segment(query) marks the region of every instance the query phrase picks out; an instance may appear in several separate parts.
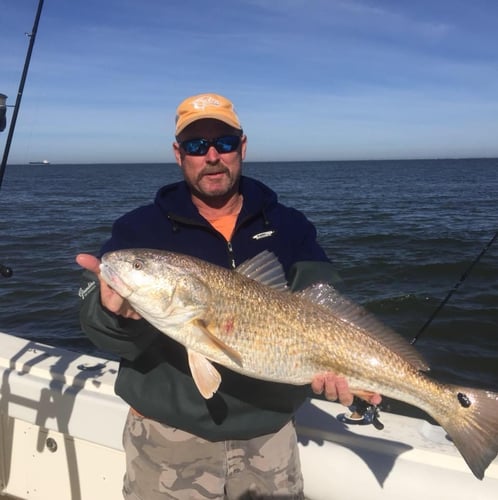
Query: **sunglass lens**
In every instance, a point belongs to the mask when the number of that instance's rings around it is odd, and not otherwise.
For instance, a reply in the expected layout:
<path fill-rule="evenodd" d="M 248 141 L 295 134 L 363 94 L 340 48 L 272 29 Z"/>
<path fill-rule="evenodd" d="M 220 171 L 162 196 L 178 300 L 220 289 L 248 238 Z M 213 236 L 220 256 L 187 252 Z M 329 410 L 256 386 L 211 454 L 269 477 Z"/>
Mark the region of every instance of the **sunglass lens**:
<path fill-rule="evenodd" d="M 193 140 L 188 140 L 183 142 L 182 145 L 183 148 L 188 155 L 199 156 L 206 154 L 209 146 L 206 140 L 200 139 L 195 139 Z"/>
<path fill-rule="evenodd" d="M 239 146 L 240 142 L 240 136 L 225 136 L 219 138 L 215 140 L 215 146 L 216 150 L 220 153 L 226 153 L 234 151 Z"/>

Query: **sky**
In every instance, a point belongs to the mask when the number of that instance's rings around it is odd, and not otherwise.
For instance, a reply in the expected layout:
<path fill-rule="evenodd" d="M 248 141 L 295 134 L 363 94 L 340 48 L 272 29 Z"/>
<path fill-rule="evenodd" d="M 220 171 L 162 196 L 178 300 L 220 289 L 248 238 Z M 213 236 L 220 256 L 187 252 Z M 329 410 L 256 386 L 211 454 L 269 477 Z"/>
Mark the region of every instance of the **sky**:
<path fill-rule="evenodd" d="M 47 159 L 54 163 L 173 162 L 174 117 L 177 104 L 187 96 L 210 91 L 223 94 L 233 101 L 248 139 L 247 161 L 295 161 L 433 158 L 498 157 L 498 2 L 494 0 L 218 0 L 45 0 L 9 158 L 9 165 Z M 0 0 L 2 24 L 0 31 L 0 92 L 9 96 L 7 104 L 15 105 L 18 89 L 38 0 Z M 8 128 L 0 135 L 2 152 Z M 13 108 L 7 108 L 8 127 Z"/>

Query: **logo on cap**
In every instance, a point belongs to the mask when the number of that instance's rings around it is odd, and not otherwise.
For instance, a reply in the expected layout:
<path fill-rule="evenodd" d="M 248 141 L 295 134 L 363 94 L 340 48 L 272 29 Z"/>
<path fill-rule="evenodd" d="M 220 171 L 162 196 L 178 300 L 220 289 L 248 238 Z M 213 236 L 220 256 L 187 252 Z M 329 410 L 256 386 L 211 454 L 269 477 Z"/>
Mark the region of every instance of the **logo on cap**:
<path fill-rule="evenodd" d="M 199 110 L 203 110 L 207 107 L 210 106 L 214 106 L 218 107 L 221 106 L 221 102 L 217 99 L 212 96 L 202 96 L 192 101 L 192 105 L 194 109 Z"/>

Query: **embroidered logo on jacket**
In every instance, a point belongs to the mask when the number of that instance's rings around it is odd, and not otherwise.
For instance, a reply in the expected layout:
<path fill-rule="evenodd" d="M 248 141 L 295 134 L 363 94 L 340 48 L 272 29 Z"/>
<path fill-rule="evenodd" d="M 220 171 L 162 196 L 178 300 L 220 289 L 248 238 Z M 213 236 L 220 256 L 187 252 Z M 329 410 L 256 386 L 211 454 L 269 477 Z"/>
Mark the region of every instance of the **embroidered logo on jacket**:
<path fill-rule="evenodd" d="M 256 234 L 252 236 L 252 239 L 257 240 L 263 239 L 272 236 L 275 232 L 275 230 L 270 230 L 260 233 Z"/>
<path fill-rule="evenodd" d="M 87 297 L 88 294 L 96 288 L 96 282 L 92 281 L 88 282 L 87 281 L 87 286 L 84 288 L 81 287 L 78 292 L 79 297 L 83 300 Z"/>

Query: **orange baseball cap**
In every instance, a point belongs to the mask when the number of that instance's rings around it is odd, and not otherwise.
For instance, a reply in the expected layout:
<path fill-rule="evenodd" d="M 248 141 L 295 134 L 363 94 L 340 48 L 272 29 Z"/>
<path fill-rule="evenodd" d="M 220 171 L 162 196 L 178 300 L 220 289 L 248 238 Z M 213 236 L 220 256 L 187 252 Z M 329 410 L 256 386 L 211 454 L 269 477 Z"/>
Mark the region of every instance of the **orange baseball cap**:
<path fill-rule="evenodd" d="M 237 129 L 242 130 L 241 124 L 231 101 L 221 95 L 209 93 L 192 96 L 187 98 L 181 102 L 177 109 L 175 121 L 176 125 L 175 136 L 177 136 L 190 124 L 200 119 L 210 118 L 219 120 Z"/>

